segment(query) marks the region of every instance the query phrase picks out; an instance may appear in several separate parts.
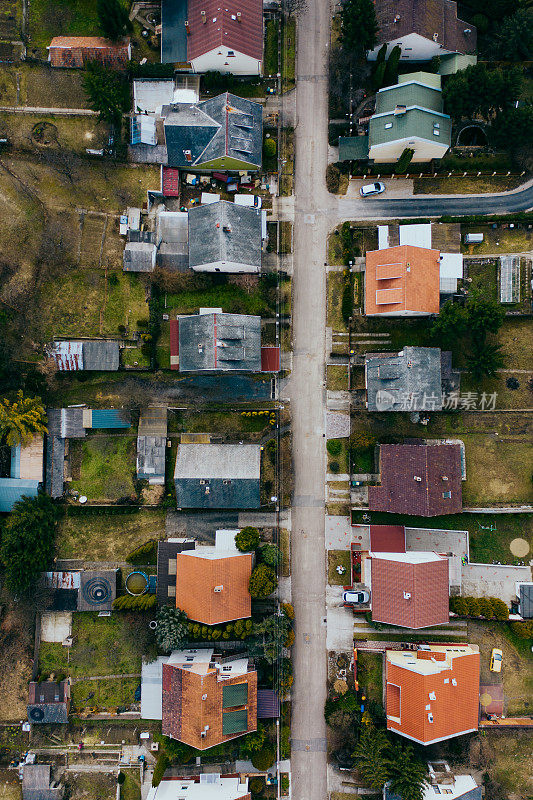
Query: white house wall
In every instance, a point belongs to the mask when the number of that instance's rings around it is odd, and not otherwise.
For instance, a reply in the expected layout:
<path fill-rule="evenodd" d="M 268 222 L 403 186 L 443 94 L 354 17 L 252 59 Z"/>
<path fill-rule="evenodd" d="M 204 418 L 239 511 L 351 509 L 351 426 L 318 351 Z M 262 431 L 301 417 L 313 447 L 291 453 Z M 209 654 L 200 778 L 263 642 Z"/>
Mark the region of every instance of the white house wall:
<path fill-rule="evenodd" d="M 402 48 L 401 61 L 424 61 L 429 60 L 434 56 L 440 56 L 449 54 L 455 52 L 444 48 L 440 43 L 424 37 L 416 33 L 412 33 L 395 39 L 388 43 L 387 52 L 387 56 L 389 55 L 394 46 L 398 45 Z M 375 61 L 382 44 L 368 54 L 368 60 Z"/>
<path fill-rule="evenodd" d="M 405 149 L 409 148 L 415 151 L 412 161 L 412 163 L 420 163 L 427 162 L 435 158 L 442 158 L 448 150 L 448 145 L 442 143 L 430 141 L 416 137 L 411 137 L 400 139 L 378 145 L 371 146 L 368 157 L 376 163 L 391 163 L 397 161 Z"/>
<path fill-rule="evenodd" d="M 225 46 L 220 46 L 190 61 L 195 72 L 202 73 L 213 70 L 236 75 L 260 75 L 262 72 L 262 62 Z M 235 54 L 232 56 L 228 55 L 231 51 Z"/>
<path fill-rule="evenodd" d="M 246 264 L 235 262 L 225 262 L 220 261 L 211 263 L 199 265 L 192 267 L 193 271 L 200 272 L 210 272 L 233 273 L 256 273 L 260 272 L 260 267 L 253 266 Z"/>

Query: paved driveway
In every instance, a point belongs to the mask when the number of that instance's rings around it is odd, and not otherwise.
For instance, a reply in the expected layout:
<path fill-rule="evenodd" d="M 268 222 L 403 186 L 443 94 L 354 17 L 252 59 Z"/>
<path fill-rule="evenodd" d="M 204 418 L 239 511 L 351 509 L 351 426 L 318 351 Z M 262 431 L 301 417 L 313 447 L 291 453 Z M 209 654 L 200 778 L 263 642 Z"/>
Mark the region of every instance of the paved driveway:
<path fill-rule="evenodd" d="M 509 605 L 516 597 L 516 582 L 528 582 L 532 580 L 532 574 L 531 567 L 527 566 L 522 567 L 505 565 L 475 564 L 470 564 L 462 566 L 462 594 L 466 596 L 482 597 L 486 596 L 499 598 Z"/>

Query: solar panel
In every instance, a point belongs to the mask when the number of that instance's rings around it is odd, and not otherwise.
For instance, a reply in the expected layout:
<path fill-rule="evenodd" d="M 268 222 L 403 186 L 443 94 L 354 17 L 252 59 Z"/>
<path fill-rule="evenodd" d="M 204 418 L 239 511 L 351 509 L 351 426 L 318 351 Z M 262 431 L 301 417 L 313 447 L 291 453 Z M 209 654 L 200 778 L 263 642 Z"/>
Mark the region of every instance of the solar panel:
<path fill-rule="evenodd" d="M 520 300 L 520 257 L 505 256 L 500 258 L 500 303 L 518 303 Z"/>
<path fill-rule="evenodd" d="M 240 137 L 232 136 L 230 138 L 230 145 L 231 149 L 247 153 L 251 153 L 253 150 L 253 146 L 251 141 Z"/>

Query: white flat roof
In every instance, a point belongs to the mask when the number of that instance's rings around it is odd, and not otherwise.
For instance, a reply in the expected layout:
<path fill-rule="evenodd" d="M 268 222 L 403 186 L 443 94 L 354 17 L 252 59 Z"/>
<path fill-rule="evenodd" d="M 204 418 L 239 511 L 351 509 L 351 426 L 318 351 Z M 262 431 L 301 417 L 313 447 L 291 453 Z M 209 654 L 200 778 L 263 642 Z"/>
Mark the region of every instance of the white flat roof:
<path fill-rule="evenodd" d="M 445 557 L 433 552 L 415 551 L 405 553 L 372 552 L 372 557 L 390 561 L 394 561 L 411 564 L 428 563 L 443 560 Z"/>
<path fill-rule="evenodd" d="M 162 80 L 136 80 L 133 82 L 134 100 L 134 113 L 153 113 L 163 105 L 167 105 L 172 103 L 174 95 L 174 82 L 172 79 Z"/>
<path fill-rule="evenodd" d="M 180 781 L 175 778 L 163 779 L 157 788 L 152 788 L 147 800 L 237 800 L 248 793 L 248 781 L 246 777 L 241 784 L 239 777 L 224 777 L 216 773 L 200 774 L 200 782 L 197 783 L 189 778 Z"/>
<path fill-rule="evenodd" d="M 463 255 L 459 253 L 440 253 L 440 278 L 453 278 L 458 279 L 463 278 Z"/>
<path fill-rule="evenodd" d="M 399 225 L 399 238 L 400 246 L 405 245 L 411 245 L 431 249 L 432 245 L 431 224 Z"/>

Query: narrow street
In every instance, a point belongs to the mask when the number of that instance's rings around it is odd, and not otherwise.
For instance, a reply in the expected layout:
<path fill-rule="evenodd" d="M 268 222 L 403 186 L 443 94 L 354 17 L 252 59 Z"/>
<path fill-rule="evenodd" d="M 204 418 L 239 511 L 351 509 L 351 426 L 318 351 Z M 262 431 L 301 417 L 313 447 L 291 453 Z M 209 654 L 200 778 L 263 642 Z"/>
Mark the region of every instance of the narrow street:
<path fill-rule="evenodd" d="M 325 564 L 324 532 L 325 518 L 325 386 L 326 273 L 325 269 L 328 220 L 323 211 L 329 202 L 325 184 L 327 157 L 327 53 L 330 21 L 329 4 L 321 0 L 309 0 L 305 11 L 298 18 L 298 40 L 295 145 L 295 189 L 293 311 L 293 366 L 290 385 L 293 431 L 294 494 L 292 508 L 292 594 L 296 617 L 296 642 L 293 652 L 295 677 L 292 693 L 292 795 L 295 800 L 324 800 L 327 795 L 326 730 L 324 711 L 326 690 Z"/>

